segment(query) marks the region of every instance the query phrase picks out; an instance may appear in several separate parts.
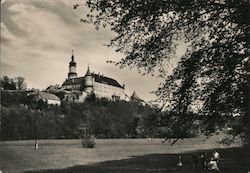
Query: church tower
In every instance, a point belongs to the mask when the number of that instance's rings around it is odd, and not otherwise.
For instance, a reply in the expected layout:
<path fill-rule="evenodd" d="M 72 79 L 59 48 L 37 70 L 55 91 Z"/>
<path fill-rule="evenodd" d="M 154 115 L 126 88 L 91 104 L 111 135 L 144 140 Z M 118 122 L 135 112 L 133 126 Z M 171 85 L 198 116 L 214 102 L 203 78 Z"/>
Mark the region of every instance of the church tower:
<path fill-rule="evenodd" d="M 93 77 L 91 73 L 90 74 L 89 65 L 86 73 L 85 76 L 85 92 L 89 94 L 90 94 L 93 88 Z"/>
<path fill-rule="evenodd" d="M 77 77 L 76 68 L 76 62 L 74 60 L 73 49 L 72 51 L 71 62 L 69 64 L 69 68 L 68 79 L 76 78 Z"/>

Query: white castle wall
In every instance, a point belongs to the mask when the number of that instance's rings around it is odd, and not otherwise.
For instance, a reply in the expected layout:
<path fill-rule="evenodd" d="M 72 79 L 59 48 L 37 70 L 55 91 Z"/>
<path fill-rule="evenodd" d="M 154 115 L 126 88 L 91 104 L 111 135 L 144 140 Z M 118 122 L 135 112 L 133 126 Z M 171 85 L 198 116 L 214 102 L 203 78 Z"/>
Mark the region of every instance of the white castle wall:
<path fill-rule="evenodd" d="M 118 96 L 120 99 L 125 100 L 125 93 L 124 89 L 119 87 L 113 86 L 107 84 L 96 82 L 94 82 L 93 86 L 93 90 L 96 96 L 100 98 L 102 97 L 106 97 L 107 98 L 112 99 L 112 96 Z"/>
<path fill-rule="evenodd" d="M 61 102 L 57 100 L 43 99 L 44 102 L 47 102 L 47 104 L 60 105 L 61 103 Z"/>

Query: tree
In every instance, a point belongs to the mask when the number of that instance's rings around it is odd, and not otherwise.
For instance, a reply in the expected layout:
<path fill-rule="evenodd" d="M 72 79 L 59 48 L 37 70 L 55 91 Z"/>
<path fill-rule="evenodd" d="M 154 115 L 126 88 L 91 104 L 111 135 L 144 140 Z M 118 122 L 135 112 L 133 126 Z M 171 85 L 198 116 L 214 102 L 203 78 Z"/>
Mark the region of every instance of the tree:
<path fill-rule="evenodd" d="M 175 112 L 175 116 L 172 123 L 186 125 L 195 120 L 199 120 L 205 133 L 210 134 L 221 128 L 237 115 L 240 115 L 242 129 L 235 134 L 243 134 L 248 131 L 247 103 L 248 89 L 247 81 L 249 77 L 249 57 L 247 53 L 247 43 L 249 24 L 249 0 L 243 0 L 164 0 L 160 1 L 148 0 L 114 0 L 110 1 L 102 0 L 88 0 L 86 4 L 90 11 L 90 13 L 80 21 L 94 24 L 96 28 L 110 26 L 112 31 L 116 32 L 117 36 L 113 38 L 108 46 L 115 47 L 117 52 L 124 53 L 125 57 L 119 61 L 114 63 L 122 68 L 127 66 L 137 68 L 139 72 L 146 74 L 148 73 L 153 74 L 158 73 L 158 76 L 164 78 L 164 82 L 160 85 L 156 93 L 158 97 L 158 101 L 162 103 L 163 109 Z M 171 75 L 166 77 L 166 71 L 165 66 L 167 62 L 173 58 L 178 44 L 183 39 L 189 44 L 188 48 Z M 188 118 L 184 118 L 187 114 L 196 115 Z M 80 4 L 76 4 L 73 8 L 77 8 Z M 193 114 L 189 112 L 195 112 L 198 114 Z"/>
<path fill-rule="evenodd" d="M 25 78 L 20 76 L 19 77 L 11 78 L 7 77 L 9 76 L 3 76 L 0 81 L 1 81 L 1 88 L 2 86 L 4 90 L 25 90 L 27 85 L 25 81 Z"/>
<path fill-rule="evenodd" d="M 25 90 L 27 85 L 25 81 L 25 78 L 20 76 L 18 77 L 17 77 L 13 80 L 15 81 L 17 90 Z"/>
<path fill-rule="evenodd" d="M 8 77 L 9 76 L 4 76 L 0 79 L 1 83 L 1 87 L 5 90 L 16 90 L 16 86 L 14 80 L 13 79 Z"/>
<path fill-rule="evenodd" d="M 160 121 L 160 111 L 158 109 L 154 109 L 150 107 L 146 106 L 145 105 L 144 110 L 140 111 L 142 114 L 139 119 L 139 127 L 137 127 L 142 129 L 137 129 L 141 131 L 143 135 L 151 138 L 154 137 L 162 137 L 162 132 L 159 133 Z"/>

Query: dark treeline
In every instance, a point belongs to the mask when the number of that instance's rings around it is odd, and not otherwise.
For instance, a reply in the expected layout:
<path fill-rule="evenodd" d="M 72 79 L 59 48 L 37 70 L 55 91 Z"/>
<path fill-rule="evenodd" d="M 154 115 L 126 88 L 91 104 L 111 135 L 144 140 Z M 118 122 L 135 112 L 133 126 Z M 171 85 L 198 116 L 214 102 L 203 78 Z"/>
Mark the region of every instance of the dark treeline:
<path fill-rule="evenodd" d="M 2 91 L 1 96 L 1 140 L 13 140 L 34 139 L 36 134 L 37 139 L 66 138 L 79 138 L 81 135 L 81 129 L 86 128 L 89 134 L 93 135 L 97 138 L 131 138 L 154 137 L 166 137 L 169 130 L 165 126 L 164 128 L 162 122 L 163 113 L 157 108 L 135 102 L 117 101 L 109 101 L 105 99 L 88 98 L 84 103 L 72 103 L 62 102 L 61 106 L 53 105 L 49 105 L 45 102 L 34 102 L 30 96 L 28 96 L 23 92 L 10 92 Z M 185 133 L 175 133 L 180 137 L 190 137 L 191 135 L 190 131 L 186 131 Z"/>

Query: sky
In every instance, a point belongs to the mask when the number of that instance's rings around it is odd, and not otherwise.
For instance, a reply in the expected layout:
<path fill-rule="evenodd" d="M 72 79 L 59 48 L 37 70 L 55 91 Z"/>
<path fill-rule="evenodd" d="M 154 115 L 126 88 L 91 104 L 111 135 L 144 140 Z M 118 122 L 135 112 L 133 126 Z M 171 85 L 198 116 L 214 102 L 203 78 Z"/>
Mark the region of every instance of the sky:
<path fill-rule="evenodd" d="M 121 85 L 125 83 L 125 91 L 127 95 L 131 95 L 135 90 L 137 95 L 146 101 L 150 101 L 156 97 L 149 92 L 157 90 L 162 79 L 150 76 L 142 76 L 134 69 L 125 68 L 121 69 L 115 65 L 105 63 L 109 60 L 118 61 L 125 56 L 116 52 L 114 48 L 104 46 L 115 36 L 115 33 L 107 29 L 100 28 L 97 32 L 93 25 L 81 23 L 80 19 L 88 13 L 86 6 L 82 5 L 75 11 L 72 6 L 77 3 L 83 4 L 84 0 L 1 0 L 1 76 L 6 75 L 10 77 L 24 76 L 28 88 L 46 89 L 49 85 L 62 84 L 67 77 L 69 63 L 73 49 L 77 68 L 77 72 L 78 76 L 82 76 L 87 72 L 88 63 L 91 72 L 100 73 L 117 80 Z M 176 60 L 185 52 L 185 46 L 181 44 L 177 49 Z M 170 62 L 169 71 L 170 73 L 177 61 Z"/>

